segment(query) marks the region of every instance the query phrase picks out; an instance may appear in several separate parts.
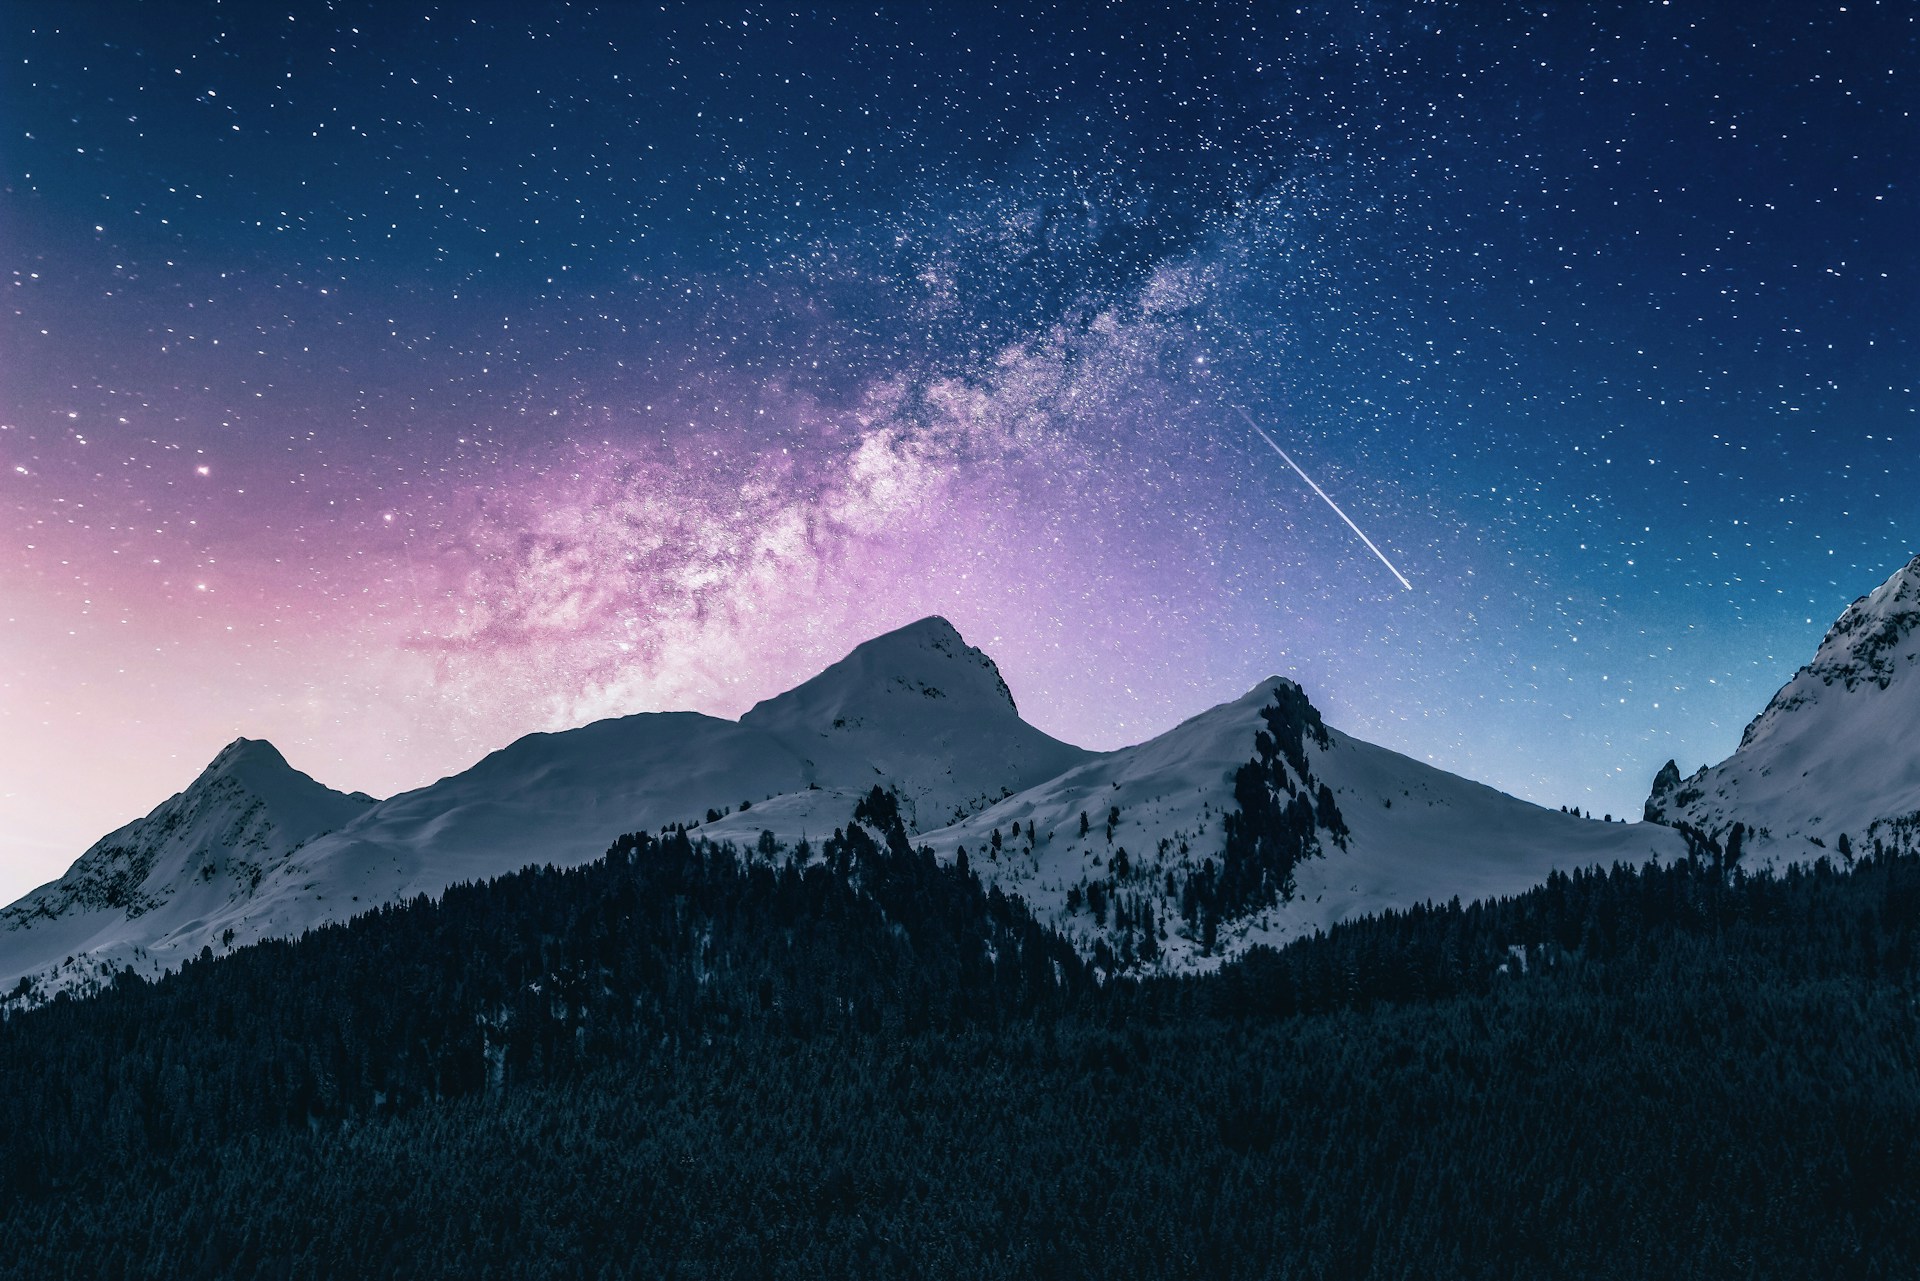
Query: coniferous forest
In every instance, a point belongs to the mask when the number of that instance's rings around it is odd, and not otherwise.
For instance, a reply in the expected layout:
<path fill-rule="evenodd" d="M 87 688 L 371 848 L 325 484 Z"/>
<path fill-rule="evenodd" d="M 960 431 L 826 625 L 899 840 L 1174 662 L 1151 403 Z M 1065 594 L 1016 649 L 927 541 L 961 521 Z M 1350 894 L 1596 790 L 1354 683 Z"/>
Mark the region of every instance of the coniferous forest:
<path fill-rule="evenodd" d="M 154 984 L 127 976 L 95 999 L 59 1001 L 0 1025 L 0 1271 L 7 1277 L 1773 1277 L 1912 1277 L 1920 1263 L 1920 859 L 1889 854 L 1765 875 L 1718 857 L 1560 876 L 1512 900 L 1423 908 L 1352 923 L 1195 979 L 1143 979 L 1104 972 L 968 871 L 914 849 L 884 793 L 818 849 L 734 851 L 673 831 L 622 837 L 601 861 L 573 870 L 536 869 L 194 963 Z"/>

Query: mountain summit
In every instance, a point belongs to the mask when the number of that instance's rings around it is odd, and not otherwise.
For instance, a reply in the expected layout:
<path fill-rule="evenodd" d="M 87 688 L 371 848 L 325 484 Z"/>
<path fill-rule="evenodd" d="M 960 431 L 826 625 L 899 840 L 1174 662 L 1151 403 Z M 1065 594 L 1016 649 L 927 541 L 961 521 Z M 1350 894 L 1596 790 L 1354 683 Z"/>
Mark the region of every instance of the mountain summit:
<path fill-rule="evenodd" d="M 313 837 L 354 820 L 375 802 L 369 796 L 336 792 L 292 767 L 270 742 L 241 737 L 222 749 L 191 784 L 143 817 L 107 835 L 80 857 L 65 876 L 0 911 L 0 930 L 13 931 L 36 920 L 68 919 L 107 909 L 123 910 L 129 917 L 142 915 L 170 904 L 185 884 L 218 882 L 225 891 L 242 882 L 249 890 L 264 872 Z"/>
<path fill-rule="evenodd" d="M 993 659 L 967 642 L 949 620 L 934 614 L 859 644 L 847 656 L 793 689 L 757 704 L 740 718 L 742 722 L 840 719 L 870 713 L 902 693 L 927 700 L 954 699 L 965 703 L 975 713 L 989 711 L 1017 718 L 1018 708 Z"/>
<path fill-rule="evenodd" d="M 992 659 L 966 642 L 948 620 L 934 615 L 863 643 L 844 658 L 796 688 L 754 706 L 740 718 L 741 726 L 772 735 L 804 759 L 811 781 L 858 787 L 874 778 L 894 779 L 913 825 L 923 831 L 949 824 L 1015 791 L 1039 783 L 1091 758 L 1091 753 L 1049 737 L 1020 718 L 1013 696 Z"/>
<path fill-rule="evenodd" d="M 271 743 L 242 737 L 222 749 L 192 783 L 145 816 L 108 834 L 83 854 L 62 878 L 36 890 L 0 912 L 0 973 L 9 983 L 28 971 L 80 958 L 59 981 L 61 986 L 82 986 L 98 975 L 85 962 L 89 954 L 103 948 L 122 966 L 132 960 L 129 934 L 154 942 L 215 910 L 248 900 L 264 879 L 314 837 L 352 822 L 375 805 L 372 797 L 335 791 L 292 767 Z"/>
<path fill-rule="evenodd" d="M 1810 663 L 1800 669 L 1746 728 L 1733 756 L 1683 779 L 1672 761 L 1657 776 L 1646 808 L 1647 818 L 1673 824 L 1686 823 L 1716 837 L 1741 822 L 1764 857 L 1792 860 L 1870 849 L 1875 842 L 1902 847 L 1913 842 L 1920 819 L 1920 626 L 1920 557 L 1914 558 L 1875 590 L 1851 604 L 1830 628 Z"/>

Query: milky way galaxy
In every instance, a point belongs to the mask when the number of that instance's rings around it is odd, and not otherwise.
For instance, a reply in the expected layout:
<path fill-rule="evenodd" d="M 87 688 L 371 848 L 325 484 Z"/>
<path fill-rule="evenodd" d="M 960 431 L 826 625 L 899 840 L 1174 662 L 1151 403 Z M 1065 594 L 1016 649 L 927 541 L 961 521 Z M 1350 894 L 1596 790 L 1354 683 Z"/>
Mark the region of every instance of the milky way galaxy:
<path fill-rule="evenodd" d="M 0 364 L 0 900 L 56 875 L 91 840 L 163 799 L 236 734 L 266 738 L 327 784 L 387 794 L 456 770 L 520 733 L 677 706 L 734 716 L 880 631 L 938 611 L 999 661 L 1029 720 L 1093 748 L 1140 740 L 1273 674 L 1294 675 L 1341 728 L 1541 802 L 1633 814 L 1660 762 L 1717 760 L 1838 612 L 1920 544 L 1916 431 L 1916 24 L 1912 6 L 1562 5 L 1076 6 L 788 11 L 754 6 L 15 4 L 0 10 L 0 241 L 8 272 Z M 1282 490 L 1242 408 L 1292 443 L 1419 591 L 1404 591 L 1305 489 Z"/>

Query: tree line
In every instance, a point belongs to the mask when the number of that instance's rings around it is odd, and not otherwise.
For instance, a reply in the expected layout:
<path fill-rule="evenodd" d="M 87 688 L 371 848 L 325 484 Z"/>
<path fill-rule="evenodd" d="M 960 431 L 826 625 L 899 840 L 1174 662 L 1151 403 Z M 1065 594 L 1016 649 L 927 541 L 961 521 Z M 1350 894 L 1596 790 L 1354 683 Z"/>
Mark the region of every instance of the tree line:
<path fill-rule="evenodd" d="M 1719 856 L 1571 873 L 1496 903 L 1428 905 L 1346 924 L 1200 977 L 1142 980 L 1102 973 L 1012 900 L 911 844 L 892 798 L 878 790 L 819 849 L 736 851 L 675 830 L 628 835 L 586 868 L 536 868 L 187 965 L 180 973 L 16 1016 L 0 1036 L 0 1276 L 952 1277 L 1912 1276 L 1920 1198 L 1920 859 L 1889 853 L 1766 874 Z"/>

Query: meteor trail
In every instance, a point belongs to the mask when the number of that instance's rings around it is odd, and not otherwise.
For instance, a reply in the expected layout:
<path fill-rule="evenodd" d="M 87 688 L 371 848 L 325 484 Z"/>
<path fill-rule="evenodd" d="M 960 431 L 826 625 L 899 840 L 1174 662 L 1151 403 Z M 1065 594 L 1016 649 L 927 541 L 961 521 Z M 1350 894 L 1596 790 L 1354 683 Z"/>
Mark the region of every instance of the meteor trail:
<path fill-rule="evenodd" d="M 1373 542 L 1334 501 L 1255 421 L 1245 409 L 1236 407 L 1239 414 L 1258 435 L 1310 486 L 1380 560 L 1408 591 L 1413 590 L 1413 586 Z"/>

